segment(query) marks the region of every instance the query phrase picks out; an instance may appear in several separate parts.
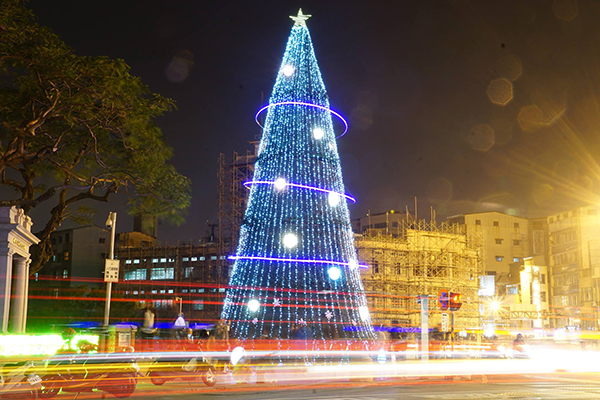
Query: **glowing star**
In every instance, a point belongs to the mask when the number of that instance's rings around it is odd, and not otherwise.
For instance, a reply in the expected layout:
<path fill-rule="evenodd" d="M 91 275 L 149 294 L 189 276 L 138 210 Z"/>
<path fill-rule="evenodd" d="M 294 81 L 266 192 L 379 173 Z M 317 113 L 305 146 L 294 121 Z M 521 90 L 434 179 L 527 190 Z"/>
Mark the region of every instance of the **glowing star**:
<path fill-rule="evenodd" d="M 260 306 L 259 300 L 253 299 L 248 302 L 248 308 L 251 312 L 255 312 L 259 310 Z"/>
<path fill-rule="evenodd" d="M 318 140 L 323 138 L 324 134 L 324 133 L 323 129 L 319 128 L 315 128 L 313 131 L 313 138 Z"/>
<path fill-rule="evenodd" d="M 333 313 L 329 310 L 328 309 L 325 313 L 325 316 L 329 322 L 333 316 Z"/>
<path fill-rule="evenodd" d="M 298 324 L 302 326 L 306 326 L 307 325 L 306 321 L 305 321 L 301 318 L 298 322 Z"/>
<path fill-rule="evenodd" d="M 370 315 L 368 307 L 364 306 L 360 306 L 359 309 L 359 314 L 362 321 L 367 321 L 370 317 Z"/>
<path fill-rule="evenodd" d="M 356 320 L 352 319 L 351 321 L 352 325 L 356 326 L 357 324 Z"/>
<path fill-rule="evenodd" d="M 289 77 L 293 75 L 295 71 L 295 69 L 291 64 L 290 66 L 289 64 L 282 67 L 282 72 L 284 76 Z"/>
<path fill-rule="evenodd" d="M 306 27 L 306 20 L 310 18 L 312 16 L 310 15 L 305 15 L 302 13 L 302 9 L 300 8 L 297 16 L 288 16 L 295 22 L 293 26 L 302 26 Z"/>
<path fill-rule="evenodd" d="M 283 245 L 288 248 L 295 248 L 298 243 L 298 239 L 296 235 L 292 233 L 288 233 L 284 235 L 283 240 Z"/>
<path fill-rule="evenodd" d="M 286 188 L 287 184 L 287 181 L 283 178 L 279 178 L 274 182 L 274 186 L 276 190 L 280 191 Z"/>
<path fill-rule="evenodd" d="M 329 192 L 328 197 L 328 202 L 330 206 L 334 207 L 340 204 L 340 196 L 338 193 L 334 192 Z"/>
<path fill-rule="evenodd" d="M 274 302 L 273 304 L 274 308 L 276 306 L 281 306 L 281 303 L 279 299 L 278 298 L 274 298 Z"/>
<path fill-rule="evenodd" d="M 255 323 L 255 326 L 258 322 L 258 318 L 255 317 L 252 321 L 254 325 Z"/>
<path fill-rule="evenodd" d="M 331 279 L 335 281 L 336 281 L 340 278 L 341 274 L 341 270 L 337 267 L 334 266 L 330 268 L 327 271 L 330 278 Z"/>

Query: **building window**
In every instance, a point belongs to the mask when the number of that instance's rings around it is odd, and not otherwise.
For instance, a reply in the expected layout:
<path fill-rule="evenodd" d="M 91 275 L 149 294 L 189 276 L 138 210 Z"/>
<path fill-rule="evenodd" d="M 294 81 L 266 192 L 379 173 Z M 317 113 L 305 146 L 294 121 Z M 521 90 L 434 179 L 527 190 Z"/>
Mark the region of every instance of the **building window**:
<path fill-rule="evenodd" d="M 502 238 L 496 238 L 495 240 L 495 244 L 502 244 L 503 240 Z"/>
<path fill-rule="evenodd" d="M 161 258 L 160 261 L 162 263 L 166 263 L 167 261 L 167 259 L 165 258 Z"/>
<path fill-rule="evenodd" d="M 514 224 L 514 228 L 517 229 L 521 226 L 518 225 L 520 224 L 516 222 Z"/>
<path fill-rule="evenodd" d="M 517 295 L 518 293 L 518 286 L 514 285 L 515 286 L 507 286 L 506 290 L 508 295 Z"/>
<path fill-rule="evenodd" d="M 140 264 L 140 260 L 138 259 L 134 259 L 133 262 L 133 264 Z"/>
<path fill-rule="evenodd" d="M 64 253 L 63 251 L 63 259 L 64 261 L 68 261 L 69 259 L 69 252 L 65 251 Z"/>
<path fill-rule="evenodd" d="M 55 245 L 57 243 L 57 239 L 55 238 L 53 238 L 51 239 L 52 245 Z"/>
<path fill-rule="evenodd" d="M 202 300 L 198 300 L 193 303 L 193 307 L 192 305 L 193 310 L 203 310 L 204 306 L 204 301 Z"/>
<path fill-rule="evenodd" d="M 222 260 L 226 259 L 226 256 L 220 256 L 221 261 Z"/>
<path fill-rule="evenodd" d="M 513 240 L 513 245 L 518 246 L 520 245 L 520 240 Z"/>
<path fill-rule="evenodd" d="M 546 276 L 545 274 L 541 274 L 540 277 L 540 284 L 545 284 L 546 282 Z"/>
<path fill-rule="evenodd" d="M 183 256 L 182 261 L 185 262 L 189 261 L 189 257 L 184 257 Z"/>
<path fill-rule="evenodd" d="M 56 255 L 53 255 L 52 258 L 52 262 L 56 262 Z"/>
<path fill-rule="evenodd" d="M 63 279 L 69 278 L 68 277 L 68 271 L 69 270 L 65 269 L 63 271 L 62 277 L 63 275 Z"/>
<path fill-rule="evenodd" d="M 175 291 L 173 289 L 169 289 L 168 292 L 170 294 L 171 294 Z"/>
<path fill-rule="evenodd" d="M 132 262 L 132 260 L 125 260 L 125 264 L 131 264 Z"/>
<path fill-rule="evenodd" d="M 493 221 L 493 226 L 495 227 L 499 227 L 499 221 Z"/>
<path fill-rule="evenodd" d="M 513 257 L 513 262 L 519 262 L 520 260 L 520 258 L 518 257 Z"/>
<path fill-rule="evenodd" d="M 184 271 L 184 278 L 190 278 L 193 274 L 193 267 L 186 267 Z"/>
<path fill-rule="evenodd" d="M 188 289 L 182 289 L 182 293 L 188 293 Z"/>
<path fill-rule="evenodd" d="M 133 291 L 133 295 L 138 295 L 138 291 L 136 290 L 137 291 Z"/>
<path fill-rule="evenodd" d="M 157 280 L 174 279 L 174 268 L 152 268 L 151 270 L 151 274 L 150 279 L 153 280 Z"/>
<path fill-rule="evenodd" d="M 70 233 L 66 233 L 65 236 L 65 242 L 68 243 L 70 242 Z"/>
<path fill-rule="evenodd" d="M 193 262 L 198 261 L 198 257 L 192 257 L 191 260 Z"/>
<path fill-rule="evenodd" d="M 481 220 L 477 219 L 475 221 L 475 225 L 481 225 Z"/>
<path fill-rule="evenodd" d="M 211 260 L 217 260 L 217 256 L 211 256 Z"/>
<path fill-rule="evenodd" d="M 495 256 L 496 261 L 498 262 L 502 262 L 503 258 L 503 256 Z"/>
<path fill-rule="evenodd" d="M 206 258 L 203 256 L 202 255 L 199 259 L 200 261 L 204 261 Z"/>
<path fill-rule="evenodd" d="M 126 270 L 125 273 L 124 280 L 146 280 L 147 273 L 146 269 L 133 269 L 131 270 Z"/>

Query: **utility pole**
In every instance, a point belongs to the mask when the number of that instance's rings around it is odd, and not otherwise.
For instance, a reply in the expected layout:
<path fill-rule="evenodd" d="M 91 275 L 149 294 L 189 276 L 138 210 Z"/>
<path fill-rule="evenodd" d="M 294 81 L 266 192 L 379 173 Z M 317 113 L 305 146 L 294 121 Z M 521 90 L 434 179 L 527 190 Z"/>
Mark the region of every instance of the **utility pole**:
<path fill-rule="evenodd" d="M 428 295 L 419 295 L 419 297 L 421 308 L 421 362 L 427 363 L 429 359 L 429 318 Z"/>
<path fill-rule="evenodd" d="M 106 298 L 104 318 L 104 326 L 109 327 L 110 307 L 112 287 L 112 282 L 118 282 L 119 264 L 118 260 L 114 259 L 115 234 L 116 230 L 116 212 L 110 212 L 107 220 L 106 221 L 106 226 L 111 228 L 111 238 L 110 243 L 109 256 L 105 264 L 104 280 L 107 282 L 106 293 Z M 116 269 L 116 275 L 115 272 L 115 267 Z"/>

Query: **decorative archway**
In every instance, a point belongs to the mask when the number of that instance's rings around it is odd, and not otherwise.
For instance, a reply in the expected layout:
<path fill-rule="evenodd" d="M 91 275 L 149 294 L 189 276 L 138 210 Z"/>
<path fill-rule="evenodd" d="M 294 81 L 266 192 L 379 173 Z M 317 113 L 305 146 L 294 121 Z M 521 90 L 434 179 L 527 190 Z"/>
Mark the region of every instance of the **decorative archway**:
<path fill-rule="evenodd" d="M 26 325 L 28 291 L 29 281 L 30 246 L 39 243 L 39 239 L 31 233 L 32 222 L 30 217 L 24 214 L 24 210 L 14 207 L 0 207 L 0 328 L 3 333 L 7 333 L 9 325 L 9 315 L 12 320 L 11 329 L 12 333 L 24 333 Z M 13 263 L 17 267 L 13 278 Z M 11 310 L 11 292 L 13 296 L 13 306 Z"/>

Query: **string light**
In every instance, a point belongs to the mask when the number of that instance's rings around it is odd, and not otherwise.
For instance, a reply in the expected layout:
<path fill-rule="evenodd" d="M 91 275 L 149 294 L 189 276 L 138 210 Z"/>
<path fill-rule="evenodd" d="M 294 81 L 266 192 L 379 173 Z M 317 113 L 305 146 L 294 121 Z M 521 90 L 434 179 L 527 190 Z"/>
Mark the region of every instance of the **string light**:
<path fill-rule="evenodd" d="M 368 266 L 358 264 L 348 205 L 356 199 L 346 195 L 332 118 L 337 117 L 344 125 L 344 135 L 348 124 L 341 115 L 330 108 L 327 92 L 318 66 L 309 32 L 304 23 L 292 28 L 268 105 L 261 108 L 255 116 L 257 123 L 262 112 L 266 113 L 252 180 L 243 184 L 250 189 L 246 211 L 242 222 L 236 254 L 229 257 L 234 263 L 221 317 L 231 322 L 230 336 L 245 339 L 258 338 L 265 332 L 272 338 L 290 339 L 293 326 L 301 321 L 317 340 L 338 338 L 369 339 L 374 338 L 359 268 Z"/>

